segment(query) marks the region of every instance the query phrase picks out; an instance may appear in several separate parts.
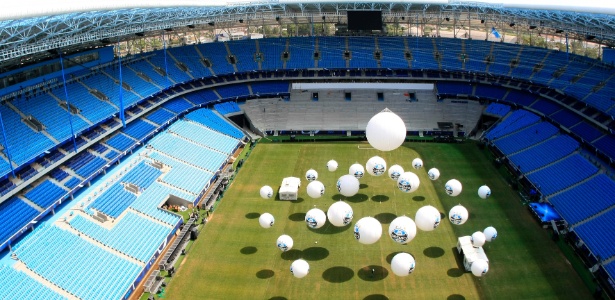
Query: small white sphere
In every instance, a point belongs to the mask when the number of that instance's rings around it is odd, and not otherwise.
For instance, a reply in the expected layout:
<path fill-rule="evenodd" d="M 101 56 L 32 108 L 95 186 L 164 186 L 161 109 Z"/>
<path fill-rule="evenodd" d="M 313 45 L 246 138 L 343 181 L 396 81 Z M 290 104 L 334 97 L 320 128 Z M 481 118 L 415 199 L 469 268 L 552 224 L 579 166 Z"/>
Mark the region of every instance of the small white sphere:
<path fill-rule="evenodd" d="M 338 163 L 334 160 L 329 160 L 331 161 L 328 161 L 326 166 L 328 170 L 328 171 L 332 172 L 336 171 L 338 167 Z"/>
<path fill-rule="evenodd" d="M 441 220 L 440 213 L 435 207 L 428 205 L 420 208 L 417 212 L 414 221 L 415 219 L 416 226 L 420 229 L 424 231 L 432 231 L 439 226 Z"/>
<path fill-rule="evenodd" d="M 461 205 L 455 205 L 449 212 L 449 219 L 451 223 L 457 225 L 461 225 L 465 223 L 468 219 L 469 215 L 469 213 L 465 207 Z"/>
<path fill-rule="evenodd" d="M 420 180 L 418 176 L 415 173 L 411 172 L 403 172 L 405 173 L 401 174 L 397 181 L 397 185 L 400 190 L 405 193 L 410 193 L 415 191 L 419 188 Z"/>
<path fill-rule="evenodd" d="M 349 171 L 349 175 L 351 175 L 357 178 L 358 179 L 362 178 L 364 175 L 365 171 L 364 167 L 360 164 L 357 163 L 350 166 Z"/>
<path fill-rule="evenodd" d="M 347 197 L 351 197 L 357 194 L 359 190 L 360 186 L 360 182 L 359 181 L 355 176 L 351 175 L 344 175 L 339 178 L 337 182 L 337 188 L 339 193 Z"/>
<path fill-rule="evenodd" d="M 309 266 L 308 262 L 302 259 L 299 259 L 294 261 L 291 265 L 290 270 L 291 274 L 297 278 L 302 278 L 306 276 L 309 272 Z"/>
<path fill-rule="evenodd" d="M 273 190 L 270 186 L 266 185 L 262 187 L 261 186 L 260 192 L 260 196 L 265 199 L 269 199 L 273 197 Z"/>
<path fill-rule="evenodd" d="M 354 230 L 354 236 L 356 240 L 363 244 L 372 244 L 378 241 L 382 234 L 382 226 L 378 220 L 372 217 L 364 217 L 358 221 L 355 225 Z"/>
<path fill-rule="evenodd" d="M 390 178 L 395 181 L 397 181 L 401 175 L 402 174 L 404 173 L 404 169 L 399 165 L 394 165 L 390 167 L 388 171 L 389 178 Z"/>
<path fill-rule="evenodd" d="M 308 227 L 315 229 L 321 228 L 326 222 L 326 217 L 325 213 L 321 210 L 317 208 L 313 208 L 307 212 L 305 217 L 305 221 Z"/>
<path fill-rule="evenodd" d="M 486 240 L 486 237 L 484 233 L 480 231 L 476 231 L 478 232 L 473 233 L 471 237 L 472 245 L 475 247 L 481 247 L 485 244 Z"/>
<path fill-rule="evenodd" d="M 369 143 L 372 147 L 381 151 L 390 151 L 399 147 L 405 141 L 406 135 L 406 127 L 404 121 L 399 116 L 387 109 L 386 109 L 371 118 L 366 127 L 366 136 Z"/>
<path fill-rule="evenodd" d="M 327 216 L 330 223 L 334 226 L 338 227 L 342 227 L 350 224 L 353 218 L 353 211 L 351 207 L 346 203 L 342 201 L 339 201 L 332 204 L 329 208 L 327 212 Z"/>
<path fill-rule="evenodd" d="M 459 181 L 455 179 L 450 179 L 445 185 L 445 189 L 446 193 L 450 196 L 456 196 L 460 194 L 462 190 L 462 185 Z"/>
<path fill-rule="evenodd" d="M 479 197 L 483 199 L 487 199 L 491 194 L 491 191 L 489 187 L 485 185 L 479 187 L 478 192 Z"/>
<path fill-rule="evenodd" d="M 479 260 L 474 261 L 471 266 L 471 271 L 473 275 L 477 277 L 481 277 L 485 275 L 488 271 L 489 270 L 489 266 L 488 262 L 482 259 L 477 259 Z"/>
<path fill-rule="evenodd" d="M 440 177 L 440 173 L 438 169 L 436 168 L 431 168 L 428 172 L 428 177 L 432 180 L 436 180 Z"/>
<path fill-rule="evenodd" d="M 370 175 L 375 176 L 380 176 L 385 173 L 386 169 L 386 163 L 384 159 L 378 156 L 374 156 L 367 161 L 366 166 L 366 170 Z"/>
<path fill-rule="evenodd" d="M 487 242 L 491 242 L 495 240 L 497 237 L 497 231 L 494 227 L 490 226 L 486 228 L 485 228 L 483 232 L 486 238 L 486 240 Z"/>
<path fill-rule="evenodd" d="M 415 261 L 414 257 L 410 254 L 403 252 L 396 254 L 393 258 L 391 262 L 391 268 L 394 274 L 401 277 L 407 276 L 413 272 L 415 268 Z"/>
<path fill-rule="evenodd" d="M 406 216 L 400 216 L 393 220 L 390 224 L 388 232 L 391 239 L 395 242 L 401 244 L 406 244 L 412 240 L 416 236 L 417 230 L 415 222 L 410 218 Z"/>
<path fill-rule="evenodd" d="M 416 158 L 412 161 L 412 165 L 414 169 L 418 169 L 417 170 L 422 168 L 423 166 L 423 162 L 420 158 Z"/>
<path fill-rule="evenodd" d="M 324 195 L 325 191 L 325 187 L 323 183 L 319 181 L 316 181 L 318 180 L 310 182 L 307 186 L 307 194 L 312 198 L 319 198 Z"/>
<path fill-rule="evenodd" d="M 281 235 L 277 240 L 276 244 L 279 249 L 284 252 L 285 252 L 292 249 L 294 243 L 292 238 L 290 236 L 286 235 Z"/>
<path fill-rule="evenodd" d="M 271 228 L 274 224 L 275 220 L 273 216 L 269 213 L 263 213 L 259 218 L 259 222 L 260 226 L 267 229 L 267 228 Z"/>
<path fill-rule="evenodd" d="M 317 179 L 318 179 L 318 173 L 314 169 L 310 169 L 306 172 L 305 176 L 307 181 L 311 182 Z"/>

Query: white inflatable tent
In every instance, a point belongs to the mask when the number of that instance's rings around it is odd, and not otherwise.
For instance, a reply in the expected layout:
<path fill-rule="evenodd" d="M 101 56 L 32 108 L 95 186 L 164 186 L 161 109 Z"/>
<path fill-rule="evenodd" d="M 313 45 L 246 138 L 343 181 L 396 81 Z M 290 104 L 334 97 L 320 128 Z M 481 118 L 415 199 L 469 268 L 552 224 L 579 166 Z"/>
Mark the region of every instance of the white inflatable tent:
<path fill-rule="evenodd" d="M 298 191 L 301 185 L 301 181 L 300 178 L 294 177 L 288 177 L 283 179 L 281 186 L 279 190 L 279 194 L 280 200 L 297 200 L 298 196 Z"/>
<path fill-rule="evenodd" d="M 458 237 L 457 249 L 460 254 L 463 254 L 464 260 L 463 258 L 464 267 L 467 272 L 471 272 L 471 267 L 472 263 L 478 259 L 482 259 L 488 262 L 489 261 L 482 247 L 474 247 L 472 244 L 471 237 L 469 236 Z"/>

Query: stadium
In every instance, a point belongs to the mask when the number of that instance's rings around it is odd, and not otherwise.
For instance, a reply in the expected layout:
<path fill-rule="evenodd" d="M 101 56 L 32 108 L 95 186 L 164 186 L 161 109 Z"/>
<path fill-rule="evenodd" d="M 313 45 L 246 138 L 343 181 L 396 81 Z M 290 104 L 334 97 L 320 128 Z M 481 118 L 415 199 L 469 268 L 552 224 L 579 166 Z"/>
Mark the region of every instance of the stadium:
<path fill-rule="evenodd" d="M 615 5 L 596 1 L 470 1 L 434 0 L 361 2 L 339 1 L 207 1 L 203 0 L 94 2 L 28 0 L 4 4 L 0 17 L 0 299 L 396 299 L 615 299 L 615 198 Z M 402 126 L 381 126 L 385 144 L 388 130 L 402 129 L 401 146 L 387 149 L 377 146 L 367 130 L 375 116 L 392 112 L 401 119 Z M 419 230 L 405 245 L 388 230 L 402 215 L 414 219 Z M 308 216 L 314 208 L 326 212 L 340 202 L 353 208 L 342 225 L 328 213 L 325 220 Z M 396 268 L 401 253 L 411 254 L 413 267 L 402 276 Z M 433 228 L 424 229 L 421 211 L 428 206 L 437 211 Z M 391 172 L 393 164 L 413 175 L 403 186 Z M 478 237 L 492 227 L 498 230 L 477 246 Z M 348 194 L 344 176 L 350 173 L 355 190 Z M 376 156 L 384 161 L 384 168 L 370 168 Z M 465 216 L 452 215 L 459 204 L 466 208 Z M 315 179 L 323 184 L 315 193 L 309 189 Z M 383 227 L 373 233 L 364 219 Z M 486 266 L 475 272 L 477 256 Z"/>

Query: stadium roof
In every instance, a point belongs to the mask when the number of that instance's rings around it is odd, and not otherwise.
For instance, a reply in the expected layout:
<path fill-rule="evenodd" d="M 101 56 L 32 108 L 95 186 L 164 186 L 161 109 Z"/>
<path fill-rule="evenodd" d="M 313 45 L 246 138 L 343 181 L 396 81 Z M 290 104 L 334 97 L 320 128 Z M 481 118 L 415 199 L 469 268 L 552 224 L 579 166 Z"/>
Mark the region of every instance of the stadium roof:
<path fill-rule="evenodd" d="M 183 0 L 117 0 L 95 1 L 69 0 L 58 1 L 38 0 L 21 0 L 4 3 L 0 16 L 0 64 L 17 59 L 60 48 L 96 46 L 106 43 L 135 38 L 135 34 L 160 32 L 165 29 L 186 30 L 186 26 L 197 26 L 213 23 L 236 22 L 240 19 L 251 20 L 273 20 L 277 17 L 288 20 L 318 16 L 345 17 L 346 10 L 359 9 L 382 10 L 385 17 L 410 16 L 429 18 L 448 16 L 457 20 L 479 19 L 501 24 L 513 22 L 555 29 L 581 36 L 591 36 L 607 44 L 613 44 L 615 40 L 615 2 L 610 1 L 546 0 L 491 0 L 481 1 L 451 0 L 351 1 L 303 0 L 249 1 Z"/>

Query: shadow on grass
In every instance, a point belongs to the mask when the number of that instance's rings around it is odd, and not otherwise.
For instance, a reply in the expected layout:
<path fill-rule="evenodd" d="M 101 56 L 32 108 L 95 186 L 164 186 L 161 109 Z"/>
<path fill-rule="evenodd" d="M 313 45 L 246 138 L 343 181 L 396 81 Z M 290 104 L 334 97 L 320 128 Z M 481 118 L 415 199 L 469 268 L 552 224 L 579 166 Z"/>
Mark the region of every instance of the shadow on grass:
<path fill-rule="evenodd" d="M 442 256 L 445 254 L 445 250 L 439 247 L 433 246 L 432 247 L 426 248 L 423 252 L 424 255 L 431 258 L 437 258 Z"/>
<path fill-rule="evenodd" d="M 347 225 L 342 227 L 338 227 L 334 226 L 329 223 L 326 223 L 326 225 L 318 229 L 311 228 L 306 226 L 310 231 L 319 234 L 335 234 L 340 233 L 346 231 L 353 226 Z"/>
<path fill-rule="evenodd" d="M 389 254 L 389 255 L 386 256 L 386 259 L 387 263 L 391 264 L 392 260 L 394 256 L 400 253 L 402 253 L 402 251 L 397 251 L 399 252 L 394 252 Z"/>
<path fill-rule="evenodd" d="M 414 201 L 421 202 L 419 201 L 424 201 L 425 199 L 425 197 L 423 196 L 415 196 L 412 198 Z"/>
<path fill-rule="evenodd" d="M 447 214 L 445 214 L 441 212 L 440 213 L 440 219 L 442 220 L 446 220 L 448 219 L 446 215 Z"/>
<path fill-rule="evenodd" d="M 262 270 L 261 270 L 256 273 L 256 277 L 260 279 L 267 279 L 273 277 L 274 275 L 275 274 L 273 270 L 268 269 L 264 269 Z"/>
<path fill-rule="evenodd" d="M 354 272 L 352 269 L 345 267 L 339 266 L 335 266 L 337 267 L 332 267 L 324 271 L 322 275 L 322 278 L 327 281 L 333 283 L 342 283 L 351 280 L 354 276 Z"/>
<path fill-rule="evenodd" d="M 260 213 L 254 212 L 250 212 L 245 215 L 245 218 L 250 219 L 256 219 L 260 217 Z"/>
<path fill-rule="evenodd" d="M 363 194 L 357 194 L 351 197 L 347 197 L 345 200 L 348 202 L 354 203 L 358 203 L 363 202 L 369 199 L 369 198 L 367 195 Z"/>
<path fill-rule="evenodd" d="M 304 221 L 306 213 L 296 213 L 289 215 L 288 218 L 291 221 L 299 222 L 300 221 Z"/>
<path fill-rule="evenodd" d="M 285 260 L 296 260 L 301 258 L 301 254 L 302 254 L 301 250 L 293 249 L 281 253 L 280 257 Z"/>
<path fill-rule="evenodd" d="M 269 300 L 288 300 L 288 298 L 280 296 L 276 296 L 269 298 Z"/>
<path fill-rule="evenodd" d="M 311 247 L 303 250 L 301 254 L 302 254 L 302 258 L 308 261 L 315 261 L 324 259 L 328 257 L 330 253 L 329 253 L 328 249 L 321 247 Z"/>
<path fill-rule="evenodd" d="M 241 254 L 248 255 L 256 253 L 259 250 L 255 247 L 251 246 L 245 246 L 247 247 L 243 247 L 240 251 Z"/>
<path fill-rule="evenodd" d="M 360 185 L 360 189 L 364 189 L 369 187 L 369 185 L 363 183 L 361 184 Z"/>
<path fill-rule="evenodd" d="M 447 300 L 464 300 L 466 299 L 463 295 L 457 294 L 452 294 L 447 297 Z"/>
<path fill-rule="evenodd" d="M 365 300 L 386 300 L 390 299 L 386 296 L 381 294 L 371 294 L 373 295 L 369 295 L 362 299 Z"/>
<path fill-rule="evenodd" d="M 376 195 L 371 197 L 371 200 L 375 202 L 385 202 L 391 199 L 388 196 L 384 195 Z"/>
<path fill-rule="evenodd" d="M 369 265 L 359 269 L 357 273 L 358 277 L 365 281 L 377 281 L 382 280 L 387 277 L 389 273 L 387 269 L 381 266 L 373 265 Z"/>
<path fill-rule="evenodd" d="M 454 278 L 461 277 L 464 273 L 465 272 L 461 269 L 457 268 L 452 268 L 447 271 L 447 275 Z"/>
<path fill-rule="evenodd" d="M 382 213 L 375 215 L 374 218 L 377 219 L 380 223 L 385 224 L 389 224 L 397 217 L 395 214 L 389 213 Z"/>

